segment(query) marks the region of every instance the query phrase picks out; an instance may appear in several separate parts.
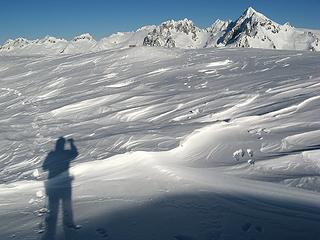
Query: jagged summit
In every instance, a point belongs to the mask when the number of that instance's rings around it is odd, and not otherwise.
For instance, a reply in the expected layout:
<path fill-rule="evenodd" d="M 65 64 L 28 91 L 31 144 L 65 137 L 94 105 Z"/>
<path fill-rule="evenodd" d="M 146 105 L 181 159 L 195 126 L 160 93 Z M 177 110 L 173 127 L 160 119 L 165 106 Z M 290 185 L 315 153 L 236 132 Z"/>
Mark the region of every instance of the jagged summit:
<path fill-rule="evenodd" d="M 93 37 L 88 33 L 83 33 L 85 34 L 82 34 L 78 36 L 74 37 L 72 41 L 76 42 L 79 41 L 95 41 Z"/>
<path fill-rule="evenodd" d="M 0 46 L 0 50 L 5 51 L 9 51 L 18 48 L 22 48 L 30 43 L 30 40 L 25 39 L 27 38 L 20 37 L 16 39 L 9 39 L 3 44 L 5 45 Z"/>
<path fill-rule="evenodd" d="M 296 30 L 287 24 L 281 25 L 271 20 L 251 7 L 250 7 L 243 12 L 243 13 L 237 20 L 229 24 L 229 25 L 223 36 L 219 38 L 217 43 L 224 46 L 237 47 L 254 48 L 277 49 L 300 50 L 304 50 L 319 51 L 319 39 L 316 35 L 301 31 Z"/>
<path fill-rule="evenodd" d="M 255 10 L 255 9 L 250 6 L 251 7 L 249 7 L 244 11 L 242 15 L 245 16 L 250 17 L 255 14 L 261 14 L 259 13 Z"/>
<path fill-rule="evenodd" d="M 35 43 L 40 44 L 46 44 L 44 43 L 55 44 L 61 42 L 65 42 L 65 43 L 68 41 L 62 38 L 58 38 L 51 36 L 46 36 L 43 38 L 35 41 Z"/>
<path fill-rule="evenodd" d="M 243 18 L 255 18 L 255 20 L 261 19 L 262 20 L 271 20 L 263 14 L 257 11 L 251 7 L 249 7 L 243 12 L 242 17 Z"/>
<path fill-rule="evenodd" d="M 179 24 L 182 25 L 180 24 L 185 25 L 193 25 L 193 21 L 187 18 L 183 18 L 185 19 L 175 20 L 173 19 L 165 21 L 162 23 L 160 23 L 165 25 L 168 24 L 177 25 Z"/>
<path fill-rule="evenodd" d="M 245 11 L 245 13 L 253 14 L 257 12 L 253 7 L 249 6 Z"/>
<path fill-rule="evenodd" d="M 164 22 L 160 24 L 160 27 L 169 29 L 174 30 L 181 32 L 185 32 L 186 34 L 192 30 L 193 29 L 198 28 L 194 25 L 193 21 L 186 18 L 185 19 L 176 21 L 174 20 L 169 20 Z"/>
<path fill-rule="evenodd" d="M 189 19 L 185 18 L 186 19 L 176 21 L 172 20 L 166 21 L 157 26 L 151 31 L 146 36 L 143 41 L 143 46 L 156 46 L 173 47 L 192 48 L 203 47 L 205 41 L 204 39 L 208 37 L 208 32 L 206 29 L 202 29 L 198 27 Z"/>
<path fill-rule="evenodd" d="M 237 47 L 250 47 L 248 41 L 247 37 L 255 37 L 258 33 L 260 26 L 275 33 L 279 31 L 279 25 L 266 17 L 263 14 L 259 13 L 251 7 L 248 7 L 243 13 L 236 21 L 230 23 L 226 32 L 218 41 L 218 43 L 223 43 L 224 45 L 233 44 Z"/>

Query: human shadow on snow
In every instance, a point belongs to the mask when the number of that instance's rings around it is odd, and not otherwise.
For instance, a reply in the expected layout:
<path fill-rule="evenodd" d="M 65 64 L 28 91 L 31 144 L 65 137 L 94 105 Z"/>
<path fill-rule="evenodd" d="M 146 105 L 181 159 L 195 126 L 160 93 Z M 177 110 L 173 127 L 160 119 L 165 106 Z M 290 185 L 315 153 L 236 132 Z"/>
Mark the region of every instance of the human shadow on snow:
<path fill-rule="evenodd" d="M 48 212 L 45 219 L 45 230 L 42 240 L 55 240 L 60 200 L 62 204 L 63 226 L 65 237 L 65 239 L 72 239 L 73 231 L 79 228 L 80 226 L 74 224 L 72 205 L 72 183 L 73 177 L 69 175 L 70 162 L 78 156 L 78 151 L 72 138 L 67 140 L 63 137 L 60 137 L 56 142 L 55 149 L 49 153 L 43 163 L 42 167 L 44 171 L 48 171 L 48 178 L 45 184 L 45 188 L 48 202 L 47 204 Z M 70 149 L 65 149 L 66 140 L 70 143 Z"/>

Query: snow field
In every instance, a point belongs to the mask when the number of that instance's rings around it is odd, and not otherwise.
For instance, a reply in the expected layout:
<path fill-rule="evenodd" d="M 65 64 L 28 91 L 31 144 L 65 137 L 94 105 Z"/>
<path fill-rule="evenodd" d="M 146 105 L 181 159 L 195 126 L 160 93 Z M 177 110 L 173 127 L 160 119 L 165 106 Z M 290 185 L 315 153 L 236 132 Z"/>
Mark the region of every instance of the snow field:
<path fill-rule="evenodd" d="M 50 57 L 41 56 L 19 57 L 0 57 L 0 104 L 2 111 L 0 122 L 3 131 L 0 137 L 0 210 L 4 217 L 0 225 L 0 239 L 38 239 L 45 212 L 45 193 L 43 183 L 45 175 L 41 170 L 42 162 L 59 136 L 73 137 L 80 154 L 69 169 L 73 177 L 73 199 L 76 221 L 84 227 L 78 231 L 78 239 L 147 239 L 151 236 L 155 239 L 265 239 L 312 239 L 319 234 L 317 226 L 319 221 L 319 178 L 319 93 L 320 87 L 319 56 L 313 53 L 287 52 L 247 49 L 208 49 L 190 50 L 138 47 L 129 49 L 109 50 L 95 53 Z M 63 234 L 59 220 L 58 234 Z M 290 64 L 285 69 L 282 64 Z"/>

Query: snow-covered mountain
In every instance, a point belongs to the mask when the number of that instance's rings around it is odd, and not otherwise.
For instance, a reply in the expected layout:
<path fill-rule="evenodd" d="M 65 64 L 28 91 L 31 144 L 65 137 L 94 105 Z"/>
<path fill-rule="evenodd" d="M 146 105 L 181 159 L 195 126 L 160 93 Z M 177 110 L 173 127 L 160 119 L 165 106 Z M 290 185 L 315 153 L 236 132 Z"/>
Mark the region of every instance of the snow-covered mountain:
<path fill-rule="evenodd" d="M 73 53 L 82 53 L 87 52 L 92 50 L 92 49 L 96 44 L 97 43 L 92 36 L 88 33 L 87 33 L 74 37 L 74 39 L 72 41 L 68 42 L 64 49 L 61 50 L 60 53 L 72 54 Z"/>
<path fill-rule="evenodd" d="M 319 31 L 313 30 L 295 28 L 286 22 L 283 26 L 271 20 L 262 14 L 249 7 L 236 21 L 230 21 L 216 20 L 210 27 L 204 28 L 197 27 L 191 20 L 187 19 L 176 21 L 172 20 L 164 22 L 157 26 L 145 26 L 133 32 L 120 32 L 104 38 L 98 41 L 94 40 L 90 34 L 82 34 L 69 41 L 52 37 L 48 37 L 38 40 L 28 40 L 24 38 L 20 38 L 13 40 L 9 40 L 2 46 L 0 46 L 0 53 L 13 55 L 20 54 L 68 54 L 94 52 L 109 49 L 122 48 L 126 48 L 130 46 L 142 46 L 165 47 L 172 48 L 174 47 L 186 49 L 192 48 L 219 47 L 239 47 L 290 50 L 299 50 L 320 51 L 320 42 Z"/>
<path fill-rule="evenodd" d="M 109 49 L 124 48 L 131 46 L 142 46 L 143 40 L 146 35 L 156 27 L 157 26 L 146 26 L 142 27 L 137 30 L 132 32 L 120 32 L 113 34 L 110 36 L 103 38 L 100 41 L 99 40 L 94 48 L 95 52 L 96 51 Z"/>
<path fill-rule="evenodd" d="M 1 51 L 10 51 L 18 48 L 22 48 L 30 44 L 30 41 L 24 38 L 18 38 L 14 40 L 12 39 L 10 39 L 5 42 L 3 46 L 0 46 Z"/>
<path fill-rule="evenodd" d="M 229 25 L 231 21 L 230 20 L 226 21 L 225 21 L 218 19 L 213 23 L 211 27 L 207 28 L 207 30 L 210 34 L 208 38 L 204 47 L 217 47 L 218 45 L 217 43 L 218 41 L 223 35 Z"/>
<path fill-rule="evenodd" d="M 163 46 L 171 48 L 171 47 L 188 48 L 198 48 L 204 46 L 208 38 L 209 34 L 207 30 L 198 28 L 191 20 L 185 19 L 178 21 L 167 21 L 156 27 L 144 38 L 143 43 L 144 46 Z"/>
<path fill-rule="evenodd" d="M 250 7 L 234 22 L 230 23 L 223 36 L 219 39 L 217 43 L 226 46 L 254 48 L 279 49 L 294 50 L 307 50 L 318 51 L 320 50 L 319 39 L 316 35 L 311 32 L 307 32 L 296 29 L 287 23 L 283 25 L 281 25 L 271 20 L 262 14 Z"/>
<path fill-rule="evenodd" d="M 18 38 L 14 40 L 10 39 L 6 41 L 4 45 L 0 46 L 0 54 L 7 55 L 18 55 L 51 54 L 70 54 L 81 53 L 96 52 L 109 49 L 124 48 L 131 46 L 143 46 L 143 39 L 147 36 L 149 32 L 153 30 L 157 26 L 145 26 L 133 32 L 120 32 L 116 33 L 97 41 L 88 33 L 83 34 L 75 37 L 70 41 L 63 39 L 59 39 L 54 37 L 48 36 L 42 39 L 32 40 L 28 40 L 24 38 Z"/>
<path fill-rule="evenodd" d="M 18 54 L 22 55 L 35 54 L 58 54 L 68 45 L 68 41 L 64 39 L 52 37 L 53 36 L 46 36 L 45 38 L 41 39 L 32 40 L 28 40 L 24 38 L 18 38 L 14 40 L 8 40 L 4 45 L 0 46 L 0 52 L 4 54 Z"/>

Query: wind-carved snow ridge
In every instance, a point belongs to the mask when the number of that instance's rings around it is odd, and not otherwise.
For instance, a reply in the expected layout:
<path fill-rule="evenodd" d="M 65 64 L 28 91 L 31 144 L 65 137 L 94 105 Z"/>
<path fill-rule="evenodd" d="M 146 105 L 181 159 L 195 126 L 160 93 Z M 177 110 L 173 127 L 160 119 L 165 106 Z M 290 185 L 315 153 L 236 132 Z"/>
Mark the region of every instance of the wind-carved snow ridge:
<path fill-rule="evenodd" d="M 233 62 L 231 61 L 227 59 L 227 60 L 220 61 L 214 62 L 208 64 L 207 67 L 213 67 L 220 66 L 224 66 L 229 64 Z"/>
<path fill-rule="evenodd" d="M 226 47 L 257 48 L 270 49 L 320 51 L 320 36 L 319 31 L 315 30 L 301 29 L 295 28 L 288 23 L 282 25 L 275 22 L 250 7 L 243 12 L 239 18 L 234 21 L 228 20 L 226 21 L 218 19 L 209 27 L 203 29 L 197 26 L 190 20 L 186 18 L 178 21 L 172 20 L 166 21 L 157 26 L 153 25 L 141 27 L 135 31 L 129 32 L 120 32 L 116 33 L 97 41 L 88 33 L 77 36 L 70 41 L 48 36 L 43 39 L 32 40 L 28 40 L 24 38 L 10 39 L 0 47 L 0 53 L 6 55 L 51 54 L 76 54 L 81 53 L 96 52 L 109 49 L 119 49 L 123 48 L 147 46 L 172 48 L 193 49 L 213 47 Z"/>
<path fill-rule="evenodd" d="M 149 75 L 160 74 L 168 71 L 172 68 L 162 68 L 157 70 L 156 70 L 149 73 L 146 74 Z"/>

